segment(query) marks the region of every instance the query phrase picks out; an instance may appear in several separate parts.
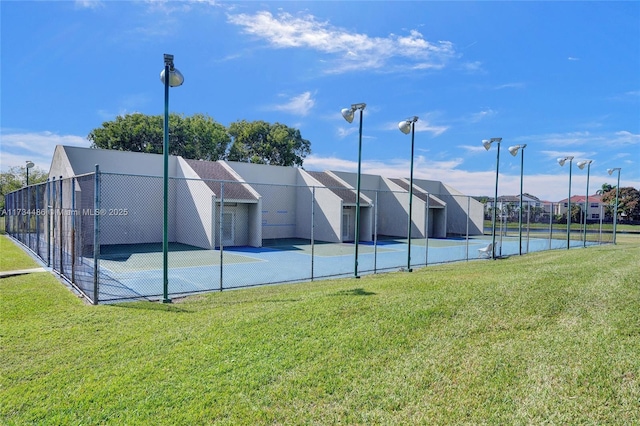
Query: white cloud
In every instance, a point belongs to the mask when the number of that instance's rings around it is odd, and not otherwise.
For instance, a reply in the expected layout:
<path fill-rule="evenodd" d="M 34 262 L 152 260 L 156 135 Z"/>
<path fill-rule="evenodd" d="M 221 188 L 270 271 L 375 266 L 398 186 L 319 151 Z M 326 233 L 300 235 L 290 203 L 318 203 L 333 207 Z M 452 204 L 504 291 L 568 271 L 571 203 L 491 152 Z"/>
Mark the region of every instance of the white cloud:
<path fill-rule="evenodd" d="M 563 158 L 569 156 L 573 156 L 576 160 L 579 158 L 583 158 L 589 155 L 583 151 L 576 151 L 566 150 L 562 151 L 552 150 L 544 150 L 539 153 L 550 159 L 555 160 L 559 158 Z"/>
<path fill-rule="evenodd" d="M 74 5 L 78 8 L 87 9 L 95 9 L 99 8 L 104 7 L 104 3 L 102 1 L 98 0 L 76 0 Z"/>
<path fill-rule="evenodd" d="M 579 146 L 590 145 L 594 147 L 615 147 L 640 144 L 640 134 L 635 134 L 625 130 L 612 133 L 599 133 L 595 134 L 588 131 L 584 131 L 557 133 L 519 137 L 518 141 L 542 143 L 558 147 Z"/>
<path fill-rule="evenodd" d="M 520 89 L 525 87 L 525 84 L 521 82 L 516 82 L 512 83 L 507 83 L 499 85 L 494 87 L 495 90 L 510 89 Z"/>
<path fill-rule="evenodd" d="M 634 145 L 640 143 L 640 134 L 634 134 L 630 132 L 626 131 L 620 131 L 615 133 L 616 138 L 611 141 L 612 144 L 619 145 Z"/>
<path fill-rule="evenodd" d="M 449 126 L 441 125 L 434 125 L 429 122 L 429 120 L 419 118 L 415 125 L 415 129 L 416 133 L 421 132 L 429 132 L 434 136 L 438 136 L 445 132 L 449 129 Z M 398 120 L 398 122 L 390 122 L 382 127 L 386 130 L 398 131 L 398 123 L 402 120 Z"/>
<path fill-rule="evenodd" d="M 577 132 L 555 133 L 520 138 L 551 145 L 562 146 L 583 145 L 594 141 L 601 140 L 602 136 L 595 136 L 586 130 L 582 132 Z"/>
<path fill-rule="evenodd" d="M 333 67 L 327 72 L 336 73 L 367 69 L 376 69 L 387 72 L 396 70 L 441 68 L 456 54 L 452 43 L 448 41 L 431 42 L 426 40 L 421 33 L 415 30 L 404 36 L 392 34 L 386 37 L 371 37 L 365 34 L 351 33 L 343 29 L 335 27 L 326 22 L 321 22 L 311 15 L 302 15 L 298 17 L 283 12 L 276 16 L 267 11 L 262 11 L 252 15 L 246 14 L 228 15 L 228 22 L 243 27 L 245 32 L 265 40 L 274 48 L 302 48 L 314 50 L 334 57 Z"/>
<path fill-rule="evenodd" d="M 0 169 L 5 170 L 13 166 L 22 166 L 27 160 L 35 162 L 36 166 L 44 170 L 49 169 L 56 145 L 64 145 L 85 147 L 89 147 L 90 143 L 86 138 L 74 135 L 60 135 L 49 131 L 34 133 L 5 133 L 3 130 L 1 134 L 2 142 L 2 162 Z"/>
<path fill-rule="evenodd" d="M 477 145 L 458 145 L 458 148 L 460 148 L 468 152 L 474 153 L 481 152 L 485 152 L 486 150 L 483 145 L 479 144 Z"/>
<path fill-rule="evenodd" d="M 431 132 L 434 136 L 438 136 L 448 130 L 450 128 L 447 126 L 443 126 L 431 125 L 427 120 L 419 121 L 415 123 L 415 132 Z"/>
<path fill-rule="evenodd" d="M 296 115 L 306 116 L 311 110 L 315 104 L 315 101 L 312 97 L 312 93 L 308 91 L 296 96 L 290 98 L 289 101 L 283 104 L 275 105 L 268 108 L 274 110 L 281 111 Z"/>
<path fill-rule="evenodd" d="M 484 70 L 482 67 L 482 63 L 479 61 L 474 61 L 476 62 L 471 62 L 463 63 L 461 66 L 464 71 L 471 73 L 484 72 Z"/>
<path fill-rule="evenodd" d="M 482 111 L 475 113 L 471 114 L 471 116 L 470 120 L 472 123 L 476 123 L 493 116 L 497 114 L 497 112 L 489 108 Z"/>
<path fill-rule="evenodd" d="M 458 169 L 463 160 L 458 158 L 446 161 L 431 161 L 422 156 L 417 156 L 414 162 L 414 178 L 440 181 L 460 191 L 464 194 L 474 196 L 492 196 L 495 188 L 495 171 L 491 170 L 481 171 L 469 171 Z M 538 197 L 543 200 L 558 201 L 567 197 L 567 185 L 558 185 L 558 173 L 529 175 L 525 177 L 523 190 Z M 403 177 L 408 178 L 410 166 L 409 160 L 401 159 L 391 159 L 387 160 L 366 160 L 362 162 L 362 174 L 375 174 L 391 178 Z M 357 172 L 357 162 L 343 159 L 334 156 L 324 157 L 316 155 L 311 155 L 304 160 L 304 169 L 321 171 L 329 170 Z M 499 195 L 517 195 L 520 191 L 520 174 L 500 173 L 499 178 Z M 586 175 L 579 175 L 574 178 L 573 184 L 579 188 L 586 183 Z M 606 181 L 605 177 L 592 174 L 593 181 Z M 593 192 L 598 188 L 594 187 Z"/>
<path fill-rule="evenodd" d="M 343 126 L 337 128 L 337 135 L 339 138 L 343 138 L 348 136 L 358 130 L 355 126 L 353 127 L 341 127 Z"/>

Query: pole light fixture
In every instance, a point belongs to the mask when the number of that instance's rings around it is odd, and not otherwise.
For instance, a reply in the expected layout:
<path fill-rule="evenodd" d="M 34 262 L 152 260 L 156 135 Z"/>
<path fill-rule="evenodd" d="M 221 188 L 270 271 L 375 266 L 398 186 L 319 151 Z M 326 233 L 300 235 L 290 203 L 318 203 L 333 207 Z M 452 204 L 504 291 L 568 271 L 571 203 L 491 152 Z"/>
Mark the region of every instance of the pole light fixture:
<path fill-rule="evenodd" d="M 484 147 L 487 151 L 491 148 L 491 144 L 495 142 L 497 143 L 497 149 L 496 172 L 495 189 L 493 210 L 492 227 L 492 259 L 496 258 L 495 250 L 496 242 L 496 216 L 497 210 L 498 188 L 499 168 L 500 144 L 503 138 L 492 138 L 489 140 L 483 140 L 482 143 Z"/>
<path fill-rule="evenodd" d="M 362 141 L 363 112 L 366 107 L 366 103 L 358 103 L 356 104 L 352 104 L 350 108 L 344 108 L 341 110 L 341 114 L 348 123 L 352 123 L 355 111 L 359 110 L 360 112 L 359 132 L 358 155 L 357 184 L 356 193 L 356 204 L 355 227 L 355 248 L 354 271 L 354 277 L 359 279 L 358 270 L 358 252 L 360 233 L 360 200 L 361 178 L 361 163 Z"/>
<path fill-rule="evenodd" d="M 408 272 L 412 272 L 411 263 L 411 242 L 412 220 L 412 209 L 413 187 L 413 176 L 414 154 L 415 123 L 419 120 L 417 116 L 413 116 L 412 118 L 401 121 L 398 125 L 400 131 L 405 134 L 411 133 L 411 150 L 410 173 L 409 195 L 408 216 L 409 214 L 408 223 L 408 244 L 407 267 Z"/>
<path fill-rule="evenodd" d="M 574 158 L 573 156 L 567 156 L 562 158 L 558 158 L 557 160 L 560 166 L 564 166 L 564 165 L 568 159 L 570 164 L 569 169 L 569 193 L 568 200 L 567 221 L 567 249 L 571 248 L 570 247 L 570 238 L 571 216 L 571 184 L 572 166 L 572 162 Z"/>
<path fill-rule="evenodd" d="M 168 170 L 169 148 L 169 87 L 177 87 L 183 84 L 184 78 L 182 74 L 175 68 L 173 60 L 174 56 L 170 54 L 164 54 L 164 68 L 160 74 L 160 79 L 164 86 L 164 117 L 163 140 L 163 158 L 164 162 L 163 177 L 163 299 L 162 303 L 172 303 L 168 296 L 168 193 L 169 183 Z"/>
<path fill-rule="evenodd" d="M 26 163 L 26 186 L 29 186 L 29 169 L 34 167 L 34 163 L 31 161 L 27 160 Z"/>
<path fill-rule="evenodd" d="M 617 171 L 617 182 L 616 191 L 615 208 L 614 212 L 613 233 L 613 243 L 616 244 L 616 237 L 618 209 L 619 193 L 621 168 L 613 168 L 606 170 L 610 176 L 615 171 Z"/>
<path fill-rule="evenodd" d="M 508 149 L 511 155 L 515 157 L 518 153 L 519 150 L 521 150 L 521 162 L 520 185 L 520 191 L 519 226 L 519 254 L 522 255 L 522 221 L 523 199 L 523 176 L 524 154 L 524 149 L 528 146 L 525 144 L 521 145 L 517 145 L 509 147 Z"/>
<path fill-rule="evenodd" d="M 588 213 L 589 199 L 588 201 L 589 195 L 589 184 L 590 166 L 593 160 L 583 160 L 578 162 L 577 161 L 577 165 L 582 171 L 586 165 L 587 167 L 587 185 L 585 203 L 584 215 L 583 234 L 583 247 L 586 247 L 586 243 L 587 221 Z"/>

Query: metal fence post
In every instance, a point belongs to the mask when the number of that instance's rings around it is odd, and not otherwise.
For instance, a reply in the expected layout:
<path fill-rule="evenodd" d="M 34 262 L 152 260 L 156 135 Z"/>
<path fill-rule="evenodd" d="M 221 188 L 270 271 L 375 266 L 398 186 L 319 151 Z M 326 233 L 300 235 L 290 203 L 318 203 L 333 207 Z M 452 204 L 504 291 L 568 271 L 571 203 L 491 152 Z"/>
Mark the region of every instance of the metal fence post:
<path fill-rule="evenodd" d="M 35 232 L 36 230 L 36 253 L 40 258 L 40 219 L 41 215 L 39 199 L 40 188 L 42 188 L 42 184 L 39 184 L 36 188 L 35 206 L 36 218 L 36 224 L 35 222 L 36 227 Z"/>
<path fill-rule="evenodd" d="M 428 248 L 429 246 L 428 241 L 430 224 L 429 220 L 430 202 L 430 193 L 427 193 L 426 196 L 426 220 L 425 218 L 426 224 L 425 226 L 426 230 L 425 251 L 425 266 L 428 266 Z"/>
<path fill-rule="evenodd" d="M 63 243 L 64 239 L 63 230 L 63 178 L 64 177 L 60 176 L 59 181 L 59 226 L 59 234 L 58 232 L 60 242 L 59 247 L 59 252 L 60 274 L 64 276 L 64 267 L 63 263 L 64 251 Z"/>
<path fill-rule="evenodd" d="M 100 245 L 100 217 L 101 199 L 100 195 L 101 187 L 101 177 L 98 164 L 95 165 L 94 188 L 94 229 L 93 252 L 93 259 L 94 263 L 93 274 L 93 279 L 94 291 L 93 304 L 96 305 L 99 303 L 99 267 Z"/>
<path fill-rule="evenodd" d="M 598 240 L 599 244 L 602 244 L 602 235 L 603 215 L 603 206 L 601 202 L 600 204 L 599 224 L 599 233 Z"/>
<path fill-rule="evenodd" d="M 51 261 L 52 269 L 57 271 L 57 245 L 59 229 L 58 229 L 56 220 L 57 216 L 58 202 L 58 185 L 57 180 L 54 176 L 54 180 L 51 182 L 52 190 L 52 207 L 51 228 L 52 232 Z"/>
<path fill-rule="evenodd" d="M 75 260 L 76 256 L 75 247 L 75 202 L 76 204 L 75 195 L 75 183 L 76 179 L 74 176 L 71 180 L 71 216 L 71 252 L 71 282 L 76 284 L 75 275 Z"/>
<path fill-rule="evenodd" d="M 24 189 L 26 189 L 27 203 L 27 210 L 26 214 L 27 222 L 27 244 L 30 250 L 31 248 L 32 250 L 31 243 L 31 198 L 30 196 L 31 190 L 29 186 L 28 186 Z"/>
<path fill-rule="evenodd" d="M 24 244 L 26 240 L 26 223 L 25 194 L 24 196 L 25 191 L 23 187 L 19 192 L 20 196 L 20 222 L 21 234 L 19 240 Z"/>
<path fill-rule="evenodd" d="M 468 262 L 469 258 L 469 229 L 470 209 L 470 201 L 471 197 L 467 197 L 467 207 L 466 234 L 466 259 Z"/>
<path fill-rule="evenodd" d="M 376 189 L 374 200 L 374 274 L 377 273 L 377 246 L 378 226 L 378 195 L 379 191 Z"/>
<path fill-rule="evenodd" d="M 224 201 L 224 181 L 221 181 L 220 190 L 220 196 L 219 229 L 219 238 L 220 260 L 220 291 L 223 291 L 223 223 Z"/>
<path fill-rule="evenodd" d="M 51 246 L 52 228 L 51 224 L 52 218 L 52 206 L 51 189 L 52 181 L 47 179 L 47 193 L 46 197 L 47 201 L 47 258 L 47 266 L 51 268 Z"/>
<path fill-rule="evenodd" d="M 529 200 L 527 203 L 527 246 L 526 253 L 528 254 L 530 250 L 530 244 L 529 246 L 530 240 L 530 220 L 531 212 L 530 214 L 531 207 L 531 203 Z"/>
<path fill-rule="evenodd" d="M 315 193 L 316 187 L 314 186 L 312 187 L 311 208 L 311 236 L 310 234 L 311 240 L 311 281 L 315 280 L 314 279 L 314 256 L 315 252 L 314 251 L 315 247 L 314 243 L 314 239 L 315 217 L 314 219 L 315 211 Z"/>
<path fill-rule="evenodd" d="M 550 205 L 550 223 L 549 242 L 549 249 L 553 248 L 552 247 L 552 243 L 553 223 L 553 201 Z"/>

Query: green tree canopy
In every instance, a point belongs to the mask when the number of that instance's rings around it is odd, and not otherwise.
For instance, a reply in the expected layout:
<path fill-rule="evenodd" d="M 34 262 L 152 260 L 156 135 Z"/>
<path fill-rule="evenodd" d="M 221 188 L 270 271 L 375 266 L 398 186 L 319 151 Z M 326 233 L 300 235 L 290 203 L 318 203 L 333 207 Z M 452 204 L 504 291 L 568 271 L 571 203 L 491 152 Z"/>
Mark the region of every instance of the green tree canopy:
<path fill-rule="evenodd" d="M 231 139 L 224 126 L 216 122 L 210 117 L 202 114 L 186 117 L 176 114 L 169 114 L 169 154 L 182 156 L 189 159 L 201 159 L 214 161 L 223 158 Z M 104 122 L 101 128 L 97 128 L 89 133 L 88 138 L 92 143 L 92 147 L 136 152 L 163 153 L 163 115 L 150 116 L 137 113 L 117 117 L 114 121 Z"/>
<path fill-rule="evenodd" d="M 302 166 L 304 159 L 310 152 L 310 142 L 301 137 L 300 131 L 280 123 L 271 124 L 264 121 L 248 122 L 244 120 L 232 123 L 228 129 L 208 116 L 199 113 L 187 118 L 177 114 L 169 114 L 169 154 L 191 159 L 199 159 L 213 161 L 224 159 L 235 161 L 287 166 Z M 162 115 L 152 116 L 137 113 L 117 117 L 114 121 L 104 122 L 101 127 L 90 132 L 88 138 L 92 143 L 92 147 L 136 152 L 155 153 L 163 153 L 163 119 Z"/>
<path fill-rule="evenodd" d="M 622 214 L 629 219 L 635 220 L 640 219 L 640 191 L 632 187 L 621 187 L 619 192 L 618 209 L 618 214 Z M 613 188 L 602 195 L 602 202 L 608 204 L 614 208 L 616 196 L 616 187 L 611 187 Z"/>
<path fill-rule="evenodd" d="M 613 186 L 607 183 L 603 183 L 601 189 L 597 190 L 596 193 L 598 195 L 602 195 L 614 188 Z"/>
<path fill-rule="evenodd" d="M 232 123 L 229 128 L 229 133 L 233 139 L 227 158 L 231 161 L 236 161 L 285 166 L 302 166 L 304 159 L 310 152 L 310 142 L 302 138 L 300 131 L 279 123 L 270 124 L 264 121 L 248 122 L 244 120 Z"/>
<path fill-rule="evenodd" d="M 26 186 L 26 166 L 21 166 L 19 167 L 15 166 L 10 168 L 5 172 L 0 173 L 0 211 L 4 209 L 5 205 L 5 195 L 16 190 Z M 29 184 L 31 185 L 44 182 L 48 179 L 48 173 L 38 167 L 30 168 L 29 175 Z"/>

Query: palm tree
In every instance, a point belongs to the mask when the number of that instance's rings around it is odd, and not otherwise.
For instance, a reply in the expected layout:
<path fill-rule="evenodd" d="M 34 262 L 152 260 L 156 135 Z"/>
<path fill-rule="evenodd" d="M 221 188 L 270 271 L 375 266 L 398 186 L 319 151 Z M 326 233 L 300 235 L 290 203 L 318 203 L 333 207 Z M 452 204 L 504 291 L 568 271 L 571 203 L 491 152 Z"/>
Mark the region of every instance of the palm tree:
<path fill-rule="evenodd" d="M 610 191 L 615 188 L 611 185 L 607 183 L 603 183 L 601 189 L 600 189 L 596 191 L 596 195 L 602 195 Z"/>

